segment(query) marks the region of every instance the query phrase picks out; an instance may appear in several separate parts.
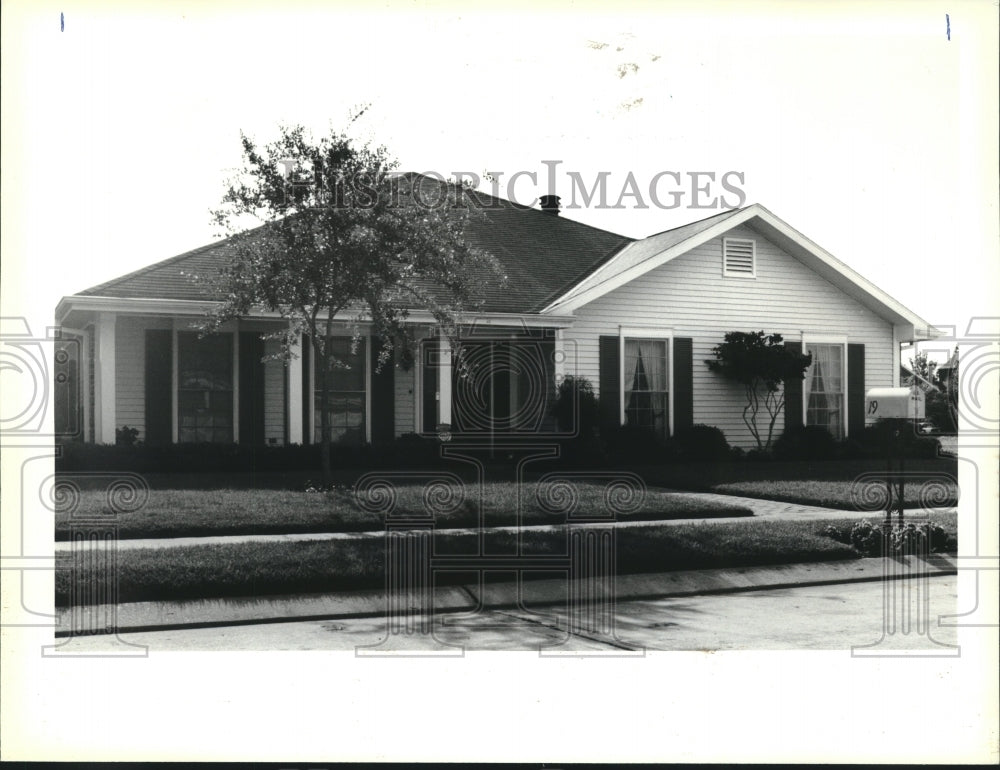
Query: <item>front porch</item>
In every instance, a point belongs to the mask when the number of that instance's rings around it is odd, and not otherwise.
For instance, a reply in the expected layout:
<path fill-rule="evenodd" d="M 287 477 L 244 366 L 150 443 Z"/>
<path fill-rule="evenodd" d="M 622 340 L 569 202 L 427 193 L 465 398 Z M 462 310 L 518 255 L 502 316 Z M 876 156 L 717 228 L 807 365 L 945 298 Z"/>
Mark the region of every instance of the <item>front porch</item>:
<path fill-rule="evenodd" d="M 231 322 L 215 334 L 200 338 L 195 317 L 95 311 L 77 314 L 61 327 L 69 359 L 63 369 L 62 388 L 75 397 L 58 400 L 60 411 L 75 410 L 76 415 L 58 414 L 56 423 L 79 426 L 73 437 L 88 443 L 115 444 L 123 427 L 133 430 L 135 439 L 149 445 L 196 443 L 271 445 L 311 444 L 321 441 L 321 390 L 317 386 L 316 357 L 307 338 L 299 338 L 288 361 L 282 358 L 279 341 L 266 336 L 281 330 L 281 321 L 272 317 Z M 337 355 L 346 365 L 330 372 L 328 409 L 334 442 L 347 445 L 381 444 L 405 434 L 435 435 L 446 429 L 452 437 L 529 436 L 556 430 L 549 411 L 563 367 L 561 328 L 510 319 L 494 319 L 465 326 L 455 348 L 429 324 L 416 325 L 414 357 L 395 356 L 378 367 L 379 341 L 364 326 L 356 341 L 347 323 L 338 328 Z"/>

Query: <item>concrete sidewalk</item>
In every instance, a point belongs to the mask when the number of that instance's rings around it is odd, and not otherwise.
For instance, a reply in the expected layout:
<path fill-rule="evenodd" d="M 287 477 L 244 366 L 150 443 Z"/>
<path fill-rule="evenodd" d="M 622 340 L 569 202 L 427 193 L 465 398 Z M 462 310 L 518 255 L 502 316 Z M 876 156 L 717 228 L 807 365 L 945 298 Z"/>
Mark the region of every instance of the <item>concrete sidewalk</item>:
<path fill-rule="evenodd" d="M 924 560 L 913 557 L 891 558 L 868 558 L 831 562 L 709 570 L 697 570 L 616 576 L 615 585 L 616 600 L 677 597 L 882 580 L 957 574 L 954 557 L 936 554 Z M 84 607 L 81 612 L 92 617 L 114 618 L 119 633 L 315 620 L 385 616 L 389 598 L 383 589 L 351 592 L 176 601 L 123 603 L 114 608 L 108 606 Z M 432 609 L 435 613 L 465 612 L 470 614 L 487 608 L 568 606 L 569 581 L 565 580 L 523 581 L 519 591 L 517 583 L 441 587 L 434 591 Z M 71 634 L 72 612 L 63 608 L 59 613 L 56 637 L 65 637 Z"/>

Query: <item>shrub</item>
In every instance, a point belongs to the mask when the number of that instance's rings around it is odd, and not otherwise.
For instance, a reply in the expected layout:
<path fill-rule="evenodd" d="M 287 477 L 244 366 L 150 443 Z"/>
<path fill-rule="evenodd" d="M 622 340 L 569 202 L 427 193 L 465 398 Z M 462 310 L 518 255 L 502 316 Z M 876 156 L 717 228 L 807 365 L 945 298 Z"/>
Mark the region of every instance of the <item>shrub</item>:
<path fill-rule="evenodd" d="M 875 424 L 866 427 L 862 435 L 858 438 L 864 457 L 884 459 L 891 439 L 895 456 L 918 459 L 934 459 L 939 456 L 940 442 L 935 438 L 918 435 L 912 423 L 908 421 L 888 420 L 879 420 Z M 898 430 L 898 437 L 892 434 Z"/>
<path fill-rule="evenodd" d="M 94 471 L 157 473 L 277 472 L 319 470 L 321 445 L 262 446 L 258 445 L 198 443 L 155 446 L 139 444 L 94 445 L 71 442 L 63 444 L 61 456 L 56 460 L 56 470 L 61 472 Z M 439 446 L 436 440 L 410 434 L 389 443 L 372 446 L 332 446 L 331 461 L 333 467 L 356 469 L 365 468 L 426 466 L 440 462 Z"/>
<path fill-rule="evenodd" d="M 657 437 L 653 431 L 644 427 L 624 425 L 605 432 L 609 454 L 611 459 L 633 460 L 643 462 L 658 461 L 664 459 L 665 451 L 665 442 Z"/>
<path fill-rule="evenodd" d="M 865 519 L 854 524 L 849 532 L 849 543 L 857 550 L 864 555 L 875 556 L 882 554 L 882 529 Z"/>
<path fill-rule="evenodd" d="M 551 407 L 551 413 L 555 417 L 559 430 L 565 433 L 572 432 L 580 439 L 587 439 L 594 435 L 599 419 L 599 403 L 592 384 L 587 378 L 569 375 L 563 378 L 559 385 L 556 397 Z"/>
<path fill-rule="evenodd" d="M 864 556 L 903 555 L 916 555 L 946 551 L 952 544 L 944 528 L 937 524 L 929 523 L 918 524 L 910 522 L 902 526 L 894 525 L 886 532 L 880 525 L 875 525 L 866 519 L 854 523 L 848 533 L 832 525 L 828 525 L 822 530 L 822 534 L 840 542 L 848 543 Z"/>
<path fill-rule="evenodd" d="M 839 542 L 846 544 L 850 544 L 851 540 L 850 533 L 834 525 L 828 524 L 821 532 L 824 536 L 829 537 Z"/>
<path fill-rule="evenodd" d="M 787 428 L 775 443 L 774 448 L 774 454 L 776 458 L 786 460 L 830 460 L 836 457 L 838 448 L 837 443 L 832 435 L 825 427 L 814 425 L 804 425 Z"/>
<path fill-rule="evenodd" d="M 139 431 L 124 424 L 121 428 L 117 428 L 115 432 L 116 436 L 116 445 L 120 446 L 133 447 L 138 444 L 138 439 Z"/>
<path fill-rule="evenodd" d="M 698 424 L 678 430 L 674 437 L 681 459 L 689 461 L 720 462 L 730 459 L 730 448 L 723 432 L 716 427 L 702 424 Z"/>

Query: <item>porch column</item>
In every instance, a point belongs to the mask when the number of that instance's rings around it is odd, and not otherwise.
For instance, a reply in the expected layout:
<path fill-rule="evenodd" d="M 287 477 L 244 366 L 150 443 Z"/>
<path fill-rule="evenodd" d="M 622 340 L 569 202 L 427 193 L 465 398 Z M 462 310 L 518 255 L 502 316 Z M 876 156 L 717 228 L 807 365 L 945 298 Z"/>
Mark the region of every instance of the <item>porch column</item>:
<path fill-rule="evenodd" d="M 302 395 L 303 374 L 302 339 L 300 334 L 296 343 L 291 349 L 293 356 L 288 360 L 287 395 L 287 412 L 286 417 L 288 444 L 303 444 L 303 423 L 302 416 L 303 412 Z"/>
<path fill-rule="evenodd" d="M 560 328 L 555 330 L 554 344 L 553 349 L 553 367 L 554 381 L 553 386 L 556 391 L 556 393 L 565 373 L 564 330 Z"/>
<path fill-rule="evenodd" d="M 439 351 L 440 357 L 438 369 L 439 421 L 442 424 L 450 425 L 452 421 L 452 352 L 450 342 L 445 334 L 439 333 Z"/>
<path fill-rule="evenodd" d="M 111 313 L 100 313 L 96 326 L 95 373 L 94 381 L 95 393 L 95 443 L 115 444 L 116 417 L 115 346 L 116 316 Z"/>
<path fill-rule="evenodd" d="M 84 329 L 81 339 L 80 364 L 78 369 L 81 382 L 81 407 L 79 419 L 82 419 L 81 434 L 85 442 L 94 442 L 95 439 L 91 432 L 90 423 L 91 402 L 90 361 L 90 352 L 94 343 L 94 329 Z"/>

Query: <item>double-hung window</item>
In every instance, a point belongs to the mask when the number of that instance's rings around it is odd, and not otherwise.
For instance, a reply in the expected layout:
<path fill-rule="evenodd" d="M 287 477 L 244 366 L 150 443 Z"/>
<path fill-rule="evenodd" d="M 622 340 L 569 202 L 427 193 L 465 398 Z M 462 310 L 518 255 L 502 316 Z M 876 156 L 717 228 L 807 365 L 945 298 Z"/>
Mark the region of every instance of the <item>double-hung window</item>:
<path fill-rule="evenodd" d="M 625 425 L 650 429 L 657 436 L 663 438 L 669 436 L 669 341 L 664 339 L 640 338 L 624 337 L 623 374 L 622 384 Z"/>
<path fill-rule="evenodd" d="M 812 356 L 812 362 L 806 372 L 803 384 L 805 413 L 805 424 L 825 427 L 837 440 L 845 437 L 845 384 L 846 380 L 845 345 L 838 343 L 815 343 L 807 342 L 805 346 L 806 352 Z"/>

